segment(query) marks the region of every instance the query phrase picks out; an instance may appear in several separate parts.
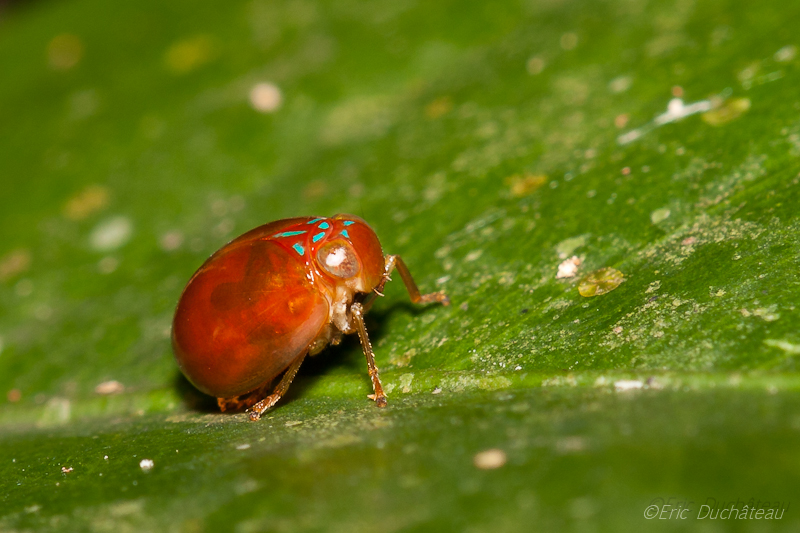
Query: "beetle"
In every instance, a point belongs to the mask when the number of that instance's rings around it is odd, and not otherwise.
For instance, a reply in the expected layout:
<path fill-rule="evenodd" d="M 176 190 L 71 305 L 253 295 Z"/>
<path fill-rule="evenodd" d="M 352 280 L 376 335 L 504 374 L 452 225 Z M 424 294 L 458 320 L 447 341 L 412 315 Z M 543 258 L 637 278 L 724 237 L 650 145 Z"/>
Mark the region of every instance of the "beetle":
<path fill-rule="evenodd" d="M 381 408 L 388 404 L 363 318 L 395 269 L 399 272 L 412 302 L 450 304 L 444 291 L 421 294 L 406 265 L 398 255 L 384 255 L 377 235 L 362 218 L 341 213 L 330 218 L 310 217 L 283 219 L 260 226 L 236 238 L 209 257 L 190 279 L 180 297 L 173 320 L 172 335 L 173 352 L 181 371 L 197 389 L 216 398 L 221 411 L 247 409 L 251 420 L 257 420 L 284 395 L 306 356 L 317 354 L 329 344 L 338 345 L 344 334 L 358 333 L 374 391 L 369 397 Z M 272 382 L 282 373 L 281 379 L 269 395 Z"/>

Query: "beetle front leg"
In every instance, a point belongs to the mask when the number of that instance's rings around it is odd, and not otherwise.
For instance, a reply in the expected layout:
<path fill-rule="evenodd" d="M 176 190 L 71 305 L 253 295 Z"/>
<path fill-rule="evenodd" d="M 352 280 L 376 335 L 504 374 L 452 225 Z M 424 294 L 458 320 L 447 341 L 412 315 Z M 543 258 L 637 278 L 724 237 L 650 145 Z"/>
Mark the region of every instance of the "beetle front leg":
<path fill-rule="evenodd" d="M 446 294 L 442 291 L 424 294 L 421 294 L 407 266 L 399 255 L 385 255 L 385 268 L 382 281 L 377 288 L 377 292 L 381 292 L 386 282 L 390 280 L 390 274 L 396 268 L 400 274 L 406 288 L 413 303 L 440 303 L 446 306 L 450 305 L 450 301 Z"/>
<path fill-rule="evenodd" d="M 374 394 L 370 396 L 376 403 L 377 407 L 385 407 L 387 404 L 387 399 L 380 381 L 378 368 L 375 363 L 373 350 L 364 323 L 364 310 L 362 304 L 358 303 L 353 303 L 350 308 L 352 318 L 356 328 L 367 362 L 369 375 L 373 386 Z"/>

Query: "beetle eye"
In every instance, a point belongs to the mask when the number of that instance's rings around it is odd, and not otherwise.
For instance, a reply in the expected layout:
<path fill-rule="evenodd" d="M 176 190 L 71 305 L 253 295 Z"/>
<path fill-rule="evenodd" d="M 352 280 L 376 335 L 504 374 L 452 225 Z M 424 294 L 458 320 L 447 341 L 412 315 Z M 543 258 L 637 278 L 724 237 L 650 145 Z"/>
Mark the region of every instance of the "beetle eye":
<path fill-rule="evenodd" d="M 329 273 L 337 277 L 346 279 L 351 278 L 358 274 L 359 270 L 359 264 L 355 253 L 349 245 L 340 241 L 333 241 L 322 246 L 317 253 L 317 259 L 320 265 Z"/>

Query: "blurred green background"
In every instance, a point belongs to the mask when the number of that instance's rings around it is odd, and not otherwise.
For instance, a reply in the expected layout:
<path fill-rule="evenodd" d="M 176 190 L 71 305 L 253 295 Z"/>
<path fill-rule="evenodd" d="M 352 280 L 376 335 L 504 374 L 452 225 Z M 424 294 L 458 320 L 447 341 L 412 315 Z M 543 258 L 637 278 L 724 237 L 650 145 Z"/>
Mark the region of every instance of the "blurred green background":
<path fill-rule="evenodd" d="M 467 2 L 257 0 L 212 4 L 183 1 L 111 3 L 94 0 L 39 1 L 6 5 L 0 13 L 0 478 L 0 531 L 758 531 L 797 531 L 800 521 L 795 497 L 800 476 L 800 336 L 796 303 L 800 287 L 800 56 L 793 21 L 800 20 L 800 4 L 770 0 L 550 0 Z M 254 226 L 283 217 L 343 213 L 361 215 L 376 229 L 386 252 L 402 255 L 423 290 L 447 290 L 453 306 L 414 307 L 396 280 L 367 318 L 390 407 L 375 409 L 361 349 L 354 338 L 307 361 L 289 395 L 258 424 L 241 414 L 222 414 L 179 375 L 169 345 L 170 318 L 183 285 L 206 257 L 230 239 Z M 618 270 L 623 282 L 608 293 L 584 298 L 581 280 L 605 266 Z M 763 518 L 699 518 L 702 506 L 764 508 Z M 661 510 L 690 509 L 681 519 L 647 519 L 652 505 Z"/>

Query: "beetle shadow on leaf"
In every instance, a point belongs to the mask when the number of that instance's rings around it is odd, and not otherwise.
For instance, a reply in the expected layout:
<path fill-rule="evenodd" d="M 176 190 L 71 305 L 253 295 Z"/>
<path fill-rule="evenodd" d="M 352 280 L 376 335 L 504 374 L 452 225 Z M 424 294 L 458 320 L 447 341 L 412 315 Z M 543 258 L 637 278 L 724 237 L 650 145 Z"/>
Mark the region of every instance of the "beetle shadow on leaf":
<path fill-rule="evenodd" d="M 174 382 L 174 386 L 187 409 L 207 413 L 218 413 L 220 410 L 216 398 L 205 394 L 196 389 L 185 377 L 179 370 L 175 375 Z"/>
<path fill-rule="evenodd" d="M 306 358 L 294 382 L 287 393 L 278 405 L 289 403 L 295 399 L 302 398 L 305 392 L 326 376 L 338 374 L 358 375 L 362 376 L 365 394 L 371 394 L 372 386 L 362 348 L 357 334 L 345 335 L 340 345 L 327 347 L 317 355 Z M 398 302 L 378 310 L 371 310 L 365 317 L 367 331 L 374 349 L 377 364 L 380 369 L 388 363 L 382 348 L 374 348 L 383 335 L 383 326 L 391 315 L 399 311 L 414 316 L 424 314 L 428 306 L 415 305 L 409 302 Z"/>
<path fill-rule="evenodd" d="M 290 403 L 296 399 L 302 398 L 307 390 L 312 388 L 319 380 L 331 375 L 354 374 L 363 371 L 366 375 L 366 365 L 357 335 L 346 335 L 338 346 L 328 346 L 321 352 L 313 356 L 306 357 L 294 382 L 278 405 Z"/>

